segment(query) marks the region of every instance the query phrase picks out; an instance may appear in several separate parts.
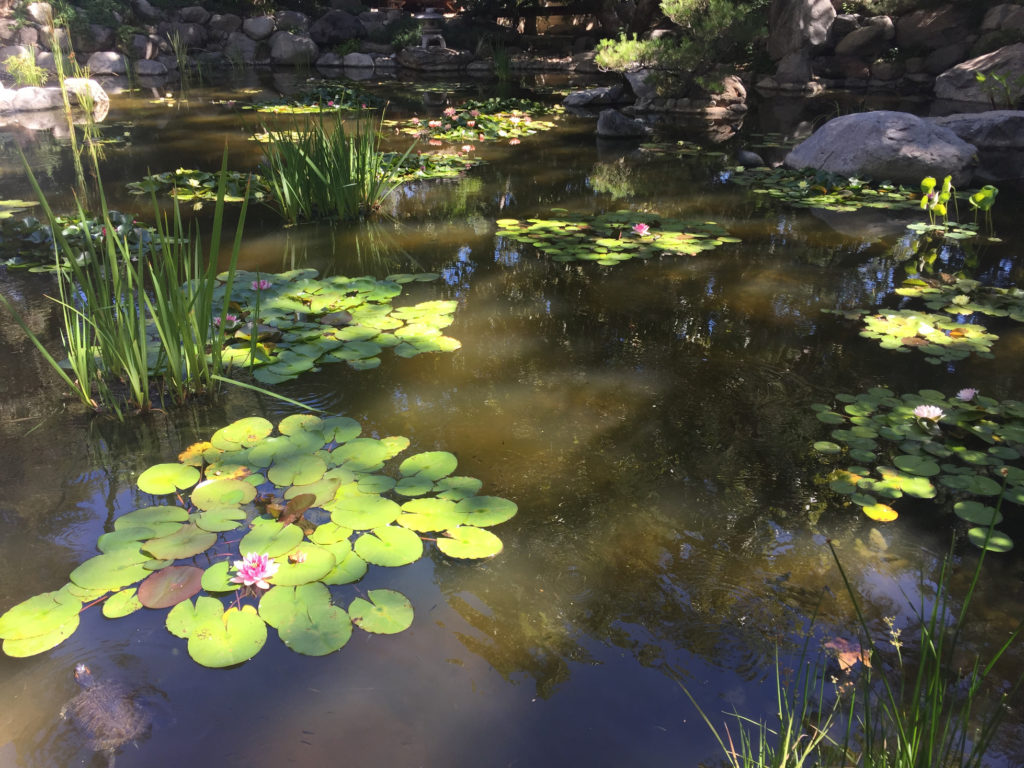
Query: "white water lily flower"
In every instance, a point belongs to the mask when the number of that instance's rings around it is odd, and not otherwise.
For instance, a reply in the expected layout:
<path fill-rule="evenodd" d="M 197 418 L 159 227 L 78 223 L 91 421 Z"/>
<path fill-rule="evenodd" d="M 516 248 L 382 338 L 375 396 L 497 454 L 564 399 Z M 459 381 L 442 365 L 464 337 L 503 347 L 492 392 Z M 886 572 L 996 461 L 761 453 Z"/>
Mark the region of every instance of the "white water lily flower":
<path fill-rule="evenodd" d="M 920 405 L 915 407 L 913 412 L 915 417 L 919 419 L 937 421 L 941 419 L 944 415 L 944 411 L 940 407 L 932 405 Z"/>

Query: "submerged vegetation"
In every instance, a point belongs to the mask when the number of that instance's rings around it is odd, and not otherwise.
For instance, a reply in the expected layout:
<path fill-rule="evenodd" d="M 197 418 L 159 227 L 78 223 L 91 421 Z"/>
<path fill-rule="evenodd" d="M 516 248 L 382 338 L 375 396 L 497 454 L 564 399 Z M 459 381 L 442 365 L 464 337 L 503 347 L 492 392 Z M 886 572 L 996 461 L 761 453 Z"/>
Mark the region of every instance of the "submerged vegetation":
<path fill-rule="evenodd" d="M 96 544 L 100 553 L 76 567 L 63 588 L 30 598 L 0 614 L 0 635 L 6 655 L 20 657 L 39 654 L 61 643 L 77 629 L 81 610 L 102 603 L 104 616 L 118 619 L 142 608 L 170 609 L 165 621 L 169 632 L 188 641 L 189 655 L 206 667 L 229 667 L 253 657 L 266 642 L 268 625 L 276 629 L 284 644 L 298 653 L 319 657 L 338 650 L 349 641 L 354 627 L 370 633 L 393 634 L 407 629 L 413 622 L 413 607 L 407 598 L 391 589 L 374 589 L 339 606 L 340 587 L 360 581 L 370 566 L 401 567 L 424 557 L 426 540 L 448 559 L 491 558 L 502 550 L 501 540 L 488 529 L 514 517 L 518 507 L 505 498 L 477 495 L 483 484 L 475 478 L 455 475 L 457 457 L 442 450 L 407 455 L 396 467 L 393 461 L 411 445 L 407 437 L 361 438 L 362 427 L 351 418 L 295 415 L 284 418 L 277 427 L 261 417 L 245 418 L 219 430 L 206 442 L 188 447 L 176 462 L 153 465 L 138 476 L 137 487 L 152 503 L 120 516 Z"/>

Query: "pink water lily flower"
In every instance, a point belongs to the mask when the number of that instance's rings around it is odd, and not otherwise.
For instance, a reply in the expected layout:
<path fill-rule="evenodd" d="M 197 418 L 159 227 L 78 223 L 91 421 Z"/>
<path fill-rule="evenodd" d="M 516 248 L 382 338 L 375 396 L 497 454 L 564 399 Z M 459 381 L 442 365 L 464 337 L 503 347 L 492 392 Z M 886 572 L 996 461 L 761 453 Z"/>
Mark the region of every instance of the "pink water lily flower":
<path fill-rule="evenodd" d="M 466 124 L 469 128 L 475 127 L 477 121 L 473 120 L 468 120 Z"/>
<path fill-rule="evenodd" d="M 264 279 L 260 279 L 251 283 L 252 290 L 265 290 L 271 288 L 273 284 L 271 281 Z"/>
<path fill-rule="evenodd" d="M 432 120 L 428 121 L 428 127 L 435 128 L 440 127 L 441 125 L 441 121 L 439 120 Z"/>
<path fill-rule="evenodd" d="M 225 316 L 226 324 L 228 325 L 232 325 L 238 322 L 238 317 L 233 314 L 228 314 Z M 221 318 L 217 316 L 213 318 L 213 322 L 215 326 L 219 326 L 221 323 Z"/>
<path fill-rule="evenodd" d="M 480 111 L 476 109 L 470 111 L 470 115 L 475 118 L 479 116 L 480 115 Z"/>
<path fill-rule="evenodd" d="M 466 153 L 474 151 L 475 147 L 473 145 L 467 144 L 466 145 L 462 145 L 461 150 Z"/>
<path fill-rule="evenodd" d="M 420 122 L 419 118 L 417 117 L 413 117 L 412 116 L 411 121 L 413 124 L 419 124 Z"/>
<path fill-rule="evenodd" d="M 649 234 L 650 228 L 648 224 L 644 223 L 637 223 L 632 226 L 632 231 L 639 236 L 644 236 Z"/>
<path fill-rule="evenodd" d="M 450 117 L 455 116 L 457 111 L 454 107 L 449 107 L 443 110 L 443 115 Z"/>
<path fill-rule="evenodd" d="M 932 405 L 920 405 L 915 407 L 913 412 L 915 417 L 925 420 L 938 421 L 944 416 L 944 412 L 940 407 Z"/>
<path fill-rule="evenodd" d="M 964 402 L 968 402 L 975 398 L 979 394 L 979 390 L 975 388 L 964 388 L 959 391 L 956 396 L 958 399 Z"/>
<path fill-rule="evenodd" d="M 516 138 L 513 138 L 509 140 L 509 144 L 512 145 L 517 145 L 521 143 L 520 139 Z"/>
<path fill-rule="evenodd" d="M 274 576 L 280 566 L 270 558 L 268 554 L 259 554 L 252 552 L 246 554 L 242 560 L 236 560 L 233 564 L 237 574 L 229 581 L 247 586 L 256 586 L 262 589 L 269 589 L 270 585 L 266 580 Z"/>

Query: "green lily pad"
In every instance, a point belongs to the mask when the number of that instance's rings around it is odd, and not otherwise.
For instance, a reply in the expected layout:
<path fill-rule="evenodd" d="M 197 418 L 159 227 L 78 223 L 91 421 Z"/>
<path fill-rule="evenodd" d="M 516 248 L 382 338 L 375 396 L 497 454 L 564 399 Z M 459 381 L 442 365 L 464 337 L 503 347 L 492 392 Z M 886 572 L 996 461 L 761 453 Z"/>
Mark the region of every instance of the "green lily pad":
<path fill-rule="evenodd" d="M 267 518 L 256 518 L 252 523 L 253 529 L 243 537 L 239 545 L 239 552 L 244 555 L 249 553 L 266 554 L 273 558 L 280 557 L 293 549 L 303 540 L 304 536 L 302 529 L 293 524 L 283 526 L 275 520 Z"/>
<path fill-rule="evenodd" d="M 231 592 L 237 590 L 241 585 L 237 583 L 231 582 L 230 563 L 228 560 L 222 560 L 208 567 L 203 573 L 201 581 L 202 589 L 208 592 Z"/>
<path fill-rule="evenodd" d="M 121 618 L 140 610 L 143 606 L 137 595 L 137 590 L 134 588 L 119 591 L 111 596 L 103 602 L 102 612 L 105 617 L 110 619 Z"/>
<path fill-rule="evenodd" d="M 411 626 L 414 616 L 412 605 L 406 597 L 397 592 L 386 589 L 369 590 L 367 595 L 369 599 L 357 598 L 353 600 L 348 609 L 348 613 L 353 623 L 365 631 L 378 634 L 393 634 L 403 631 Z"/>
<path fill-rule="evenodd" d="M 49 633 L 21 639 L 4 639 L 2 647 L 4 654 L 14 658 L 24 658 L 51 650 L 73 634 L 79 624 L 79 618 L 77 613 L 73 618 Z"/>
<path fill-rule="evenodd" d="M 510 519 L 517 513 L 518 507 L 514 502 L 500 497 L 484 496 L 475 496 L 464 499 L 457 504 L 456 511 L 465 516 L 465 523 L 479 527 L 487 527 L 499 524 Z"/>
<path fill-rule="evenodd" d="M 430 492 L 434 489 L 434 482 L 428 478 L 416 476 L 402 478 L 394 485 L 394 490 L 397 494 L 409 497 L 421 496 Z"/>
<path fill-rule="evenodd" d="M 913 455 L 901 455 L 895 457 L 893 461 L 896 467 L 901 470 L 910 474 L 926 477 L 930 477 L 940 474 L 940 469 L 937 463 L 925 457 Z"/>
<path fill-rule="evenodd" d="M 412 500 L 402 505 L 403 514 L 397 519 L 398 524 L 418 532 L 428 532 L 443 531 L 466 523 L 466 514 L 458 510 L 455 502 L 439 498 L 425 498 Z"/>
<path fill-rule="evenodd" d="M 149 540 L 143 544 L 143 550 L 156 559 L 173 560 L 192 557 L 205 551 L 215 544 L 217 540 L 217 533 L 206 531 L 193 524 L 184 525 L 177 531 L 167 536 Z"/>
<path fill-rule="evenodd" d="M 316 544 L 309 542 L 302 542 L 286 556 L 282 556 L 277 559 L 279 567 L 273 578 L 274 584 L 280 586 L 298 586 L 317 581 L 327 575 L 336 565 L 335 559 L 331 552 Z"/>
<path fill-rule="evenodd" d="M 393 526 L 385 526 L 376 528 L 356 539 L 353 548 L 360 558 L 371 564 L 388 567 L 402 566 L 416 561 L 423 555 L 423 542 L 416 533 L 406 528 Z"/>
<path fill-rule="evenodd" d="M 217 533 L 235 530 L 243 523 L 247 515 L 245 511 L 236 507 L 226 507 L 207 510 L 195 516 L 194 521 L 196 526 L 205 531 Z"/>
<path fill-rule="evenodd" d="M 982 549 L 1000 553 L 1010 551 L 1013 547 L 1013 541 L 1005 534 L 996 530 L 992 530 L 990 537 L 988 527 L 974 527 L 968 530 L 968 539 L 976 546 Z"/>
<path fill-rule="evenodd" d="M 127 549 L 133 551 L 139 551 L 143 541 L 173 533 L 181 527 L 182 523 L 157 523 L 146 525 L 123 527 L 117 530 L 115 522 L 115 530 L 111 532 L 101 535 L 97 541 L 97 547 L 101 553 L 110 553 L 118 550 Z"/>
<path fill-rule="evenodd" d="M 374 495 L 367 495 L 361 494 L 357 496 L 347 496 L 341 497 L 325 505 L 325 509 L 330 512 L 332 521 L 339 525 L 356 530 L 369 530 L 387 525 L 395 521 L 402 511 L 398 504 L 390 500 Z"/>
<path fill-rule="evenodd" d="M 179 490 L 187 489 L 199 481 L 200 473 L 196 467 L 175 463 L 165 463 L 152 466 L 145 470 L 137 479 L 137 487 L 144 492 L 153 495 L 162 495 L 174 493 Z"/>
<path fill-rule="evenodd" d="M 262 417 L 247 417 L 239 420 L 215 432 L 211 439 L 213 445 L 223 450 L 236 450 L 240 447 L 248 448 L 257 444 L 273 432 L 273 424 Z"/>
<path fill-rule="evenodd" d="M 492 557 L 502 551 L 503 545 L 500 539 L 489 531 L 471 526 L 460 526 L 447 531 L 445 536 L 438 537 L 436 543 L 439 550 L 450 557 L 464 559 L 476 559 Z"/>
<path fill-rule="evenodd" d="M 65 589 L 33 596 L 9 609 L 0 617 L 0 638 L 14 641 L 50 635 L 73 623 L 77 627 L 79 613 L 83 605 L 82 601 L 70 596 Z"/>
<path fill-rule="evenodd" d="M 465 476 L 450 476 L 438 480 L 435 486 L 435 490 L 440 498 L 457 502 L 469 497 L 474 496 L 479 492 L 483 484 L 479 479 Z"/>
<path fill-rule="evenodd" d="M 333 522 L 327 522 L 317 527 L 310 536 L 310 540 L 319 545 L 330 545 L 344 540 L 347 541 L 353 532 L 351 528 L 339 525 Z"/>
<path fill-rule="evenodd" d="M 349 641 L 352 631 L 352 624 L 344 610 L 330 604 L 330 595 L 324 584 L 311 584 L 293 589 L 286 587 L 275 587 L 262 598 L 260 604 L 260 614 L 268 624 L 276 627 L 282 640 L 289 648 L 304 655 L 321 656 L 338 650 Z"/>
<path fill-rule="evenodd" d="M 147 608 L 169 608 L 195 595 L 200 591 L 203 572 L 199 567 L 182 565 L 168 567 L 154 573 L 142 581 L 138 588 L 138 601 Z"/>
<path fill-rule="evenodd" d="M 142 565 L 151 558 L 139 551 L 123 549 L 107 554 L 102 554 L 85 561 L 71 573 L 70 580 L 86 589 L 102 589 L 108 591 L 115 591 L 139 581 L 149 575 L 149 571 Z"/>
<path fill-rule="evenodd" d="M 309 484 L 296 486 L 287 489 L 284 493 L 284 498 L 290 500 L 305 493 L 314 496 L 310 506 L 319 507 L 333 499 L 341 483 L 341 479 L 324 477 L 320 480 Z"/>
<path fill-rule="evenodd" d="M 208 510 L 216 508 L 235 507 L 251 502 L 256 497 L 257 489 L 252 485 L 242 480 L 229 478 L 219 478 L 201 483 L 192 490 L 190 497 L 191 503 L 196 507 L 202 510 Z"/>
<path fill-rule="evenodd" d="M 366 573 L 368 569 L 367 563 L 354 552 L 350 552 L 340 560 L 336 556 L 337 563 L 334 569 L 321 579 L 322 583 L 329 585 L 340 585 L 352 583 L 361 579 Z"/>
<path fill-rule="evenodd" d="M 356 438 L 339 446 L 331 452 L 331 459 L 334 464 L 356 472 L 375 472 L 381 468 L 384 462 L 392 456 L 390 448 L 380 440 L 369 438 Z"/>
<path fill-rule="evenodd" d="M 443 451 L 432 451 L 416 454 L 406 459 L 399 465 L 399 473 L 405 477 L 417 475 L 435 481 L 452 474 L 457 466 L 457 459 L 453 454 Z"/>
<path fill-rule="evenodd" d="M 166 523 L 182 523 L 188 520 L 188 511 L 182 507 L 172 506 L 154 506 L 142 508 L 118 517 L 114 522 L 114 529 L 118 531 L 128 527 L 147 526 Z M 173 531 L 168 530 L 161 534 L 162 536 Z"/>
<path fill-rule="evenodd" d="M 988 506 L 972 500 L 957 502 L 954 506 L 954 511 L 957 516 L 965 521 L 986 527 L 990 525 L 997 524 L 1002 521 L 1003 517 L 994 507 Z"/>
<path fill-rule="evenodd" d="M 241 663 L 255 655 L 265 643 L 267 634 L 266 624 L 250 605 L 240 610 L 232 608 L 225 612 L 220 602 L 214 598 L 199 596 L 194 607 L 190 600 L 180 603 L 169 612 L 167 620 L 168 629 L 174 634 L 188 637 L 188 653 L 196 662 L 206 667 L 221 668 Z"/>
<path fill-rule="evenodd" d="M 268 479 L 279 487 L 310 484 L 322 479 L 327 469 L 326 463 L 316 455 L 293 456 L 282 462 L 275 462 L 267 472 Z"/>

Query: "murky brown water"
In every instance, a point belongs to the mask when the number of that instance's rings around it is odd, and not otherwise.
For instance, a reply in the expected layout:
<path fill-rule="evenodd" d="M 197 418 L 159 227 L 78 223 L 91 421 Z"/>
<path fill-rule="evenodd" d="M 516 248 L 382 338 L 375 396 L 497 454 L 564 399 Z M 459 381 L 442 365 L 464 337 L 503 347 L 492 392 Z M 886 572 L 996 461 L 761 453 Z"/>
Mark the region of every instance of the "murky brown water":
<path fill-rule="evenodd" d="M 244 266 L 269 272 L 309 266 L 326 273 L 383 275 L 416 269 L 439 271 L 444 281 L 417 287 L 420 296 L 460 301 L 451 334 L 464 344 L 457 353 L 393 359 L 366 373 L 335 366 L 282 386 L 283 394 L 361 420 L 367 432 L 407 435 L 416 449 L 449 449 L 489 493 L 514 499 L 521 512 L 499 530 L 506 550 L 489 563 L 465 565 L 435 557 L 401 569 L 372 569 L 360 588 L 392 587 L 409 596 L 418 614 L 412 630 L 390 638 L 357 633 L 343 651 L 325 658 L 298 657 L 272 637 L 258 657 L 236 669 L 213 671 L 195 665 L 156 611 L 110 622 L 91 609 L 70 641 L 32 660 L 0 659 L 0 766 L 100 765 L 56 714 L 76 690 L 70 671 L 76 661 L 143 687 L 157 717 L 151 737 L 117 756 L 118 768 L 192 764 L 430 766 L 688 766 L 717 759 L 715 744 L 676 681 L 681 679 L 710 714 L 735 708 L 754 717 L 772 710 L 775 648 L 790 661 L 816 608 L 815 641 L 854 634 L 850 606 L 824 540 L 834 539 L 873 624 L 888 616 L 907 627 L 918 599 L 933 596 L 935 567 L 951 540 L 952 522 L 923 506 L 880 528 L 821 489 L 811 443 L 825 434 L 807 405 L 837 393 L 885 383 L 898 391 L 976 386 L 997 397 L 1019 396 L 1021 335 L 1008 328 L 993 361 L 967 361 L 945 369 L 881 350 L 822 308 L 871 304 L 901 277 L 898 239 L 874 240 L 863 217 L 837 219 L 778 209 L 722 182 L 722 159 L 645 157 L 632 146 L 594 142 L 592 121 L 568 116 L 559 131 L 480 151 L 488 161 L 463 180 L 411 187 L 394 205 L 395 220 L 370 227 L 284 227 L 255 209 L 243 254 Z M 288 407 L 232 390 L 223 402 L 119 425 L 88 419 L 70 404 L 19 329 L 7 322 L 0 327 L 0 459 L 5 480 L 0 509 L 0 608 L 62 584 L 115 516 L 135 508 L 134 476 L 236 418 L 261 413 L 276 421 Z M 716 219 L 744 240 L 698 257 L 604 266 L 554 264 L 494 235 L 495 218 L 541 214 L 555 205 L 584 212 L 637 207 Z M 109 147 L 104 172 L 113 208 L 140 207 L 119 185 L 147 173 L 183 165 L 214 169 L 227 142 L 234 168 L 251 167 L 259 152 L 246 138 L 262 117 L 209 102 L 232 92 L 194 89 L 186 103 L 116 98 L 104 130 L 131 141 Z M 1001 640 L 1020 613 L 1022 564 L 1013 554 L 988 563 L 971 639 L 979 648 Z M 1005 283 L 1020 279 L 1010 193 L 997 206 L 997 228 L 1007 241 L 980 252 L 978 275 Z M 49 191 L 67 205 L 68 163 L 60 142 L 13 132 Z M 29 312 L 34 329 L 56 331 L 42 294 L 52 286 L 47 277 L 11 272 L 0 288 Z M 30 194 L 8 152 L 1 171 L 6 197 Z M 1012 717 L 1000 746 L 1019 764 L 1019 718 Z M 414 110 L 415 91 L 396 97 L 395 115 Z M 1018 650 L 1000 672 L 1008 679 L 1024 662 Z M 961 546 L 958 557 L 969 570 L 975 553 Z M 447 86 L 456 102 L 473 90 Z"/>

